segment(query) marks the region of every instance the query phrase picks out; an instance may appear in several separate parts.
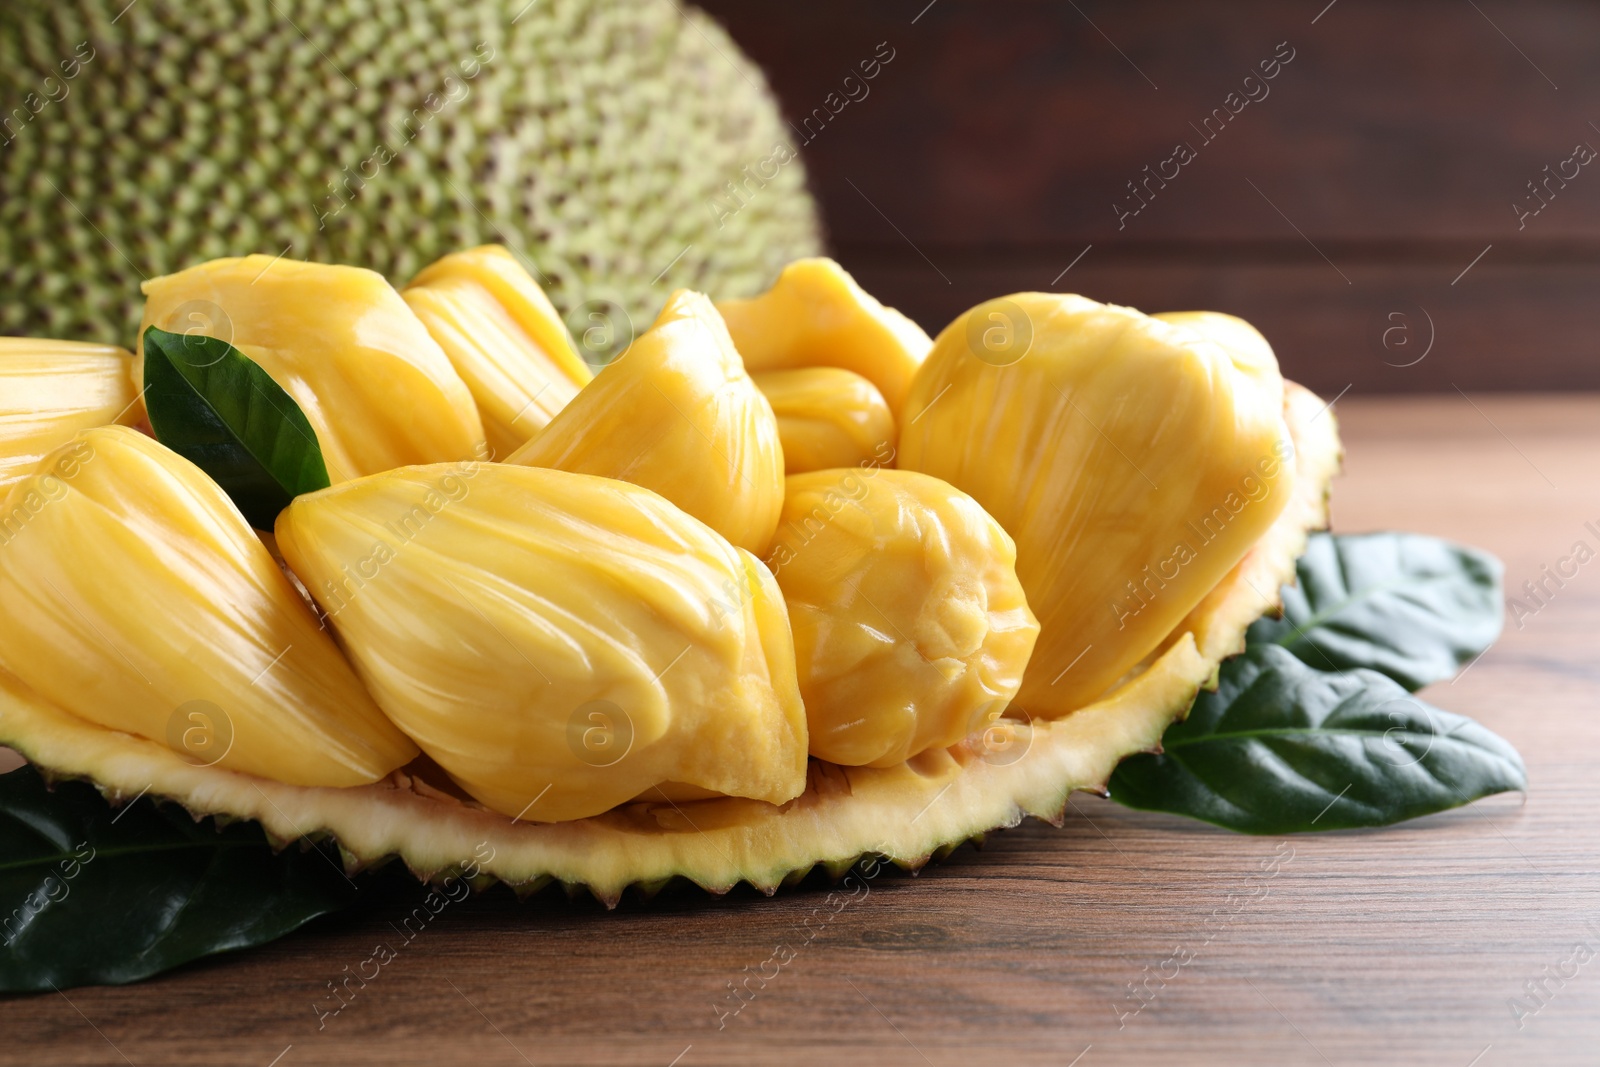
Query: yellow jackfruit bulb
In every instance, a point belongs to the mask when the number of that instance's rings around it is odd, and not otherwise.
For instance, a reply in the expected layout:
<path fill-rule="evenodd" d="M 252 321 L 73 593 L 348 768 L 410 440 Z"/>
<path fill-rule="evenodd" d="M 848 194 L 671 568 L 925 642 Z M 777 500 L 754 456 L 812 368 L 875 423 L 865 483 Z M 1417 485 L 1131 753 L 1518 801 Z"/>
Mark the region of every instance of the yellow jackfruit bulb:
<path fill-rule="evenodd" d="M 672 294 L 656 322 L 603 370 L 535 437 L 509 458 L 508 462 L 618 479 L 654 490 L 740 547 L 759 554 L 765 550 L 782 504 L 784 461 L 776 418 L 768 401 L 751 381 L 712 303 L 701 294 L 682 289 Z"/>
<path fill-rule="evenodd" d="M 749 371 L 758 372 L 828 365 L 852 371 L 873 382 L 898 417 L 914 376 L 933 343 L 915 322 L 866 293 L 838 263 L 828 258 L 806 258 L 789 263 L 769 291 L 754 298 L 719 301 L 717 306 Z"/>
<path fill-rule="evenodd" d="M 882 465 L 892 461 L 896 437 L 894 418 L 880 391 L 869 381 L 856 373 L 835 368 L 820 367 L 758 373 L 750 376 L 771 405 L 776 418 L 787 474 L 792 475 L 817 470 L 858 466 L 865 464 Z"/>
<path fill-rule="evenodd" d="M 316 617 L 220 488 L 193 464 L 133 429 L 114 426 L 87 431 L 46 457 L 38 471 L 15 485 L 0 507 L 0 667 L 67 712 L 105 727 L 167 744 L 186 759 L 296 785 L 351 786 L 373 782 L 416 756 L 416 747 L 382 715 Z"/>
<path fill-rule="evenodd" d="M 821 470 L 788 478 L 784 511 L 768 560 L 785 598 L 794 637 L 799 683 L 807 714 L 811 755 L 844 765 L 892 766 L 930 748 L 951 746 L 997 719 L 1016 694 L 1040 630 L 1015 572 L 1015 547 L 1010 536 L 969 496 L 937 478 L 908 470 Z"/>
<path fill-rule="evenodd" d="M 1193 311 L 1155 313 L 1151 318 L 1192 330 L 1225 349 L 1240 372 L 1259 379 L 1269 384 L 1278 383 L 1281 390 L 1281 376 L 1274 352 L 1264 336 L 1253 326 L 1243 319 L 1220 312 Z"/>
<path fill-rule="evenodd" d="M 482 417 L 491 456 L 502 458 L 516 450 L 552 419 L 592 377 L 592 371 L 574 349 L 563 321 L 538 283 L 503 246 L 487 245 L 441 258 L 418 274 L 401 294 L 444 351 L 472 393 Z"/>
<path fill-rule="evenodd" d="M 216 260 L 143 283 L 146 301 L 135 373 L 136 388 L 143 380 L 142 334 L 150 325 L 179 334 L 196 333 L 226 340 L 262 367 L 301 407 L 316 433 L 331 481 L 337 482 L 401 466 L 481 457 L 485 447 L 483 425 L 470 392 L 423 324 L 382 276 L 367 269 L 252 256 Z"/>
<path fill-rule="evenodd" d="M 10 337 L 0 339 L 0 498 L 9 486 L 34 470 L 45 455 L 73 438 L 79 431 L 119 422 L 134 422 L 140 418 L 130 372 L 132 355 L 118 346 Z"/>
<path fill-rule="evenodd" d="M 595 815 L 636 797 L 725 794 L 782 804 L 805 786 L 806 736 L 787 618 L 776 585 L 759 562 L 651 491 L 610 479 L 500 464 L 469 463 L 398 470 L 300 497 L 277 519 L 278 547 L 324 609 L 377 703 L 468 793 L 497 812 L 534 821 L 560 821 Z"/>
<path fill-rule="evenodd" d="M 980 304 L 945 328 L 917 378 L 902 424 L 898 464 L 943 478 L 974 496 L 1016 540 L 1018 574 L 1041 624 L 1040 640 L 1017 700 L 1033 715 L 1063 715 L 1094 700 L 1139 663 L 1238 562 L 1284 508 L 1292 492 L 1292 447 L 1284 419 L 1284 386 L 1270 349 L 1222 315 L 1166 321 L 1072 295 L 1025 293 Z"/>

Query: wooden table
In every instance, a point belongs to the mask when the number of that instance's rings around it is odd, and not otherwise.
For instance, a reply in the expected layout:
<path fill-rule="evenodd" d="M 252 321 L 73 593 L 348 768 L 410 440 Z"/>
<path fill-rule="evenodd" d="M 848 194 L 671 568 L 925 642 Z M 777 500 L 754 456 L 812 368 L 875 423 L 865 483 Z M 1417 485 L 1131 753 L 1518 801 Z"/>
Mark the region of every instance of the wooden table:
<path fill-rule="evenodd" d="M 764 70 L 784 109 L 828 230 L 829 246 L 867 290 L 936 333 L 959 312 L 997 294 L 1036 289 L 1076 292 L 1146 310 L 1205 308 L 1241 315 L 1266 333 L 1289 375 L 1330 397 L 1353 380 L 1359 393 L 1600 389 L 1600 362 L 1593 358 L 1594 294 L 1600 279 L 1600 183 L 1589 177 L 1532 191 L 1582 141 L 1600 150 L 1594 101 L 1600 86 L 1600 5 L 1562 0 L 1308 0 L 1073 0 L 885 0 L 699 1 Z M 1217 134 L 1216 109 L 1239 88 L 1261 96 Z M 1275 53 L 1295 56 L 1271 80 L 1241 83 Z M 894 56 L 871 80 L 842 80 L 873 54 Z M 1440 345 L 1432 358 L 1412 364 L 1436 323 Z M 1164 164 L 1180 141 L 1197 153 L 1188 165 Z M 1514 203 L 1540 214 L 1520 221 Z M 1539 344 L 1524 343 L 1533 322 Z"/>
<path fill-rule="evenodd" d="M 769 900 L 747 890 L 715 902 L 691 890 L 617 910 L 545 895 L 523 905 L 500 891 L 448 909 L 339 1015 L 319 1030 L 313 1004 L 412 904 L 403 895 L 313 926 L 274 945 L 131 987 L 12 999 L 4 1007 L 0 1062 L 17 1064 L 1438 1064 L 1447 1067 L 1600 1063 L 1600 959 L 1580 965 L 1566 982 L 1547 981 L 1544 1006 L 1518 1026 L 1508 1006 L 1528 981 L 1571 971 L 1574 945 L 1590 945 L 1600 958 L 1600 559 L 1586 567 L 1455 683 L 1436 686 L 1425 695 L 1511 738 L 1526 757 L 1532 790 L 1379 832 L 1332 833 L 1284 840 L 1242 837 L 1178 819 L 1123 810 L 1091 795 L 1077 798 L 1062 830 L 1038 824 L 994 836 L 982 852 L 966 849 L 916 878 L 885 874 L 871 884 L 870 895 L 840 913 L 738 1014 L 722 1019 L 728 984 L 757 971 L 779 943 L 800 944 L 800 922 L 821 904 L 824 889 L 804 888 Z M 1336 527 L 1354 531 L 1387 526 L 1449 536 L 1493 549 L 1505 560 L 1510 592 L 1583 541 L 1600 548 L 1600 397 L 1346 400 L 1337 407 L 1348 441 L 1348 468 L 1336 491 Z M 1230 894 L 1254 898 L 1235 914 Z"/>

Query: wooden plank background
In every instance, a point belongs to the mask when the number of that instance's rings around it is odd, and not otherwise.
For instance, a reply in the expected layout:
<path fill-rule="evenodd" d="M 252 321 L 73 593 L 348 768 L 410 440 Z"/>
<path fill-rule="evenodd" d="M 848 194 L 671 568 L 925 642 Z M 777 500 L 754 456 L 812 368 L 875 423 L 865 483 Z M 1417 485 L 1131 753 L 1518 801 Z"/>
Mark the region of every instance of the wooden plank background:
<path fill-rule="evenodd" d="M 1384 830 L 1267 839 L 1236 835 L 1173 817 L 1127 811 L 1097 797 L 1075 797 L 1060 831 L 1034 822 L 912 877 L 885 874 L 805 945 L 801 924 L 826 902 L 821 882 L 768 900 L 746 889 L 717 902 L 689 889 L 612 912 L 547 893 L 522 904 L 502 889 L 450 907 L 321 1030 L 315 1006 L 417 902 L 416 887 L 245 954 L 188 967 L 141 985 L 8 999 L 0 1026 L 0 1064 L 376 1065 L 431 1063 L 701 1065 L 856 1063 L 950 1067 L 960 1064 L 1124 1065 L 1594 1065 L 1600 1044 L 1600 956 L 1563 968 L 1580 941 L 1600 953 L 1600 780 L 1593 769 L 1600 744 L 1600 562 L 1592 562 L 1456 681 L 1424 692 L 1431 703 L 1472 716 L 1514 742 L 1527 760 L 1531 791 Z M 1348 446 L 1347 472 L 1333 495 L 1337 529 L 1405 528 L 1471 541 L 1501 555 L 1512 591 L 1566 554 L 1600 512 L 1600 399 L 1449 398 L 1349 398 L 1338 407 Z M 777 944 L 798 945 L 796 958 L 718 1029 L 729 983 L 761 970 Z M 1507 1003 L 1545 979 L 1544 1005 L 1518 1028 Z M 1129 985 L 1137 983 L 1149 1003 L 1133 1016 Z M 1172 974 L 1177 948 L 1196 958 Z"/>
<path fill-rule="evenodd" d="M 1149 310 L 1206 307 L 1244 315 L 1267 333 L 1289 374 L 1326 394 L 1600 388 L 1594 305 L 1600 282 L 1600 168 L 1567 164 L 1572 180 L 1551 179 L 1544 208 L 1520 222 L 1512 203 L 1539 206 L 1527 183 L 1546 180 L 1583 143 L 1600 149 L 1600 5 L 1573 0 L 1235 1 L 961 0 L 810 0 L 803 4 L 710 0 L 705 6 L 767 71 L 796 131 L 838 255 L 866 286 L 934 331 L 980 299 L 1027 288 L 1072 291 Z M 1180 141 L 1197 154 L 1120 229 L 1115 204 L 1135 205 L 1126 187 L 1169 158 Z M 1208 143 L 1196 128 L 1233 93 L 1256 95 Z M 1294 57 L 1269 82 L 1244 84 L 1286 42 Z M 881 49 L 894 56 L 866 81 L 858 67 Z"/>

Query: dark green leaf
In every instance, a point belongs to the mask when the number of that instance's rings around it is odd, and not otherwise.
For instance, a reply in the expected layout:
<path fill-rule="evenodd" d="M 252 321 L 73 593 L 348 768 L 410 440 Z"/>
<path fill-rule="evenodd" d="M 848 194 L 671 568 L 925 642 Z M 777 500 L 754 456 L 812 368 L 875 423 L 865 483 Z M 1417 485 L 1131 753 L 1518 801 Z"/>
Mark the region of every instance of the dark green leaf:
<path fill-rule="evenodd" d="M 1461 665 L 1486 650 L 1498 636 L 1502 627 L 1501 564 L 1490 553 L 1409 532 L 1361 535 L 1314 534 L 1297 566 L 1298 585 L 1284 588 L 1284 618 L 1259 620 L 1248 632 L 1249 645 L 1278 644 L 1317 670 L 1373 669 L 1413 691 L 1452 676 Z"/>
<path fill-rule="evenodd" d="M 1494 793 L 1526 789 L 1523 761 L 1509 743 L 1469 719 L 1426 705 L 1385 676 L 1372 671 L 1318 672 L 1283 648 L 1267 644 L 1224 662 L 1217 691 L 1200 694 L 1188 719 L 1167 729 L 1161 754 L 1140 754 L 1124 760 L 1111 777 L 1111 797 L 1131 807 L 1182 814 L 1239 831 L 1262 834 L 1379 826 L 1455 807 Z"/>
<path fill-rule="evenodd" d="M 258 529 L 271 530 L 277 515 L 295 496 L 328 487 L 330 481 L 315 433 L 300 407 L 262 368 L 225 341 L 196 334 L 175 334 L 150 326 L 143 335 L 145 403 L 156 438 L 203 469 L 228 493 L 248 521 Z"/>
<path fill-rule="evenodd" d="M 67 782 L 49 792 L 36 770 L 27 766 L 0 778 L 0 993 L 136 981 L 202 956 L 264 943 L 351 902 L 357 892 L 331 855 L 319 850 L 273 852 L 257 823 L 238 823 L 219 830 L 210 819 L 197 823 L 180 808 L 143 799 L 115 811 L 87 783 Z"/>

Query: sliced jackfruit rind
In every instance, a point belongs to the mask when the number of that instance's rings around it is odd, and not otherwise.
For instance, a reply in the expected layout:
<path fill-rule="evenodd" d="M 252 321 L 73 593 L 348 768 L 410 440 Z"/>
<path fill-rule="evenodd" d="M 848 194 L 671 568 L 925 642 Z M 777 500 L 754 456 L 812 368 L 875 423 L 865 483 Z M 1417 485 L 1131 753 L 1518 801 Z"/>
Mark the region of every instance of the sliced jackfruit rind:
<path fill-rule="evenodd" d="M 1033 816 L 1057 822 L 1073 790 L 1100 790 L 1122 756 L 1155 748 L 1167 726 L 1186 712 L 1196 692 L 1213 678 L 1220 658 L 1202 651 L 1237 648 L 1249 621 L 1277 605 L 1276 590 L 1292 580 L 1308 532 L 1327 522 L 1327 484 L 1338 464 L 1339 446 L 1334 423 L 1310 393 L 1291 385 L 1286 405 L 1298 472 L 1294 502 L 1205 602 L 1204 609 L 1155 661 L 1108 696 L 1061 719 L 1025 727 L 1026 749 L 1018 759 L 964 746 L 928 753 L 897 767 L 878 769 L 813 764 L 811 784 L 802 798 L 781 807 L 733 798 L 684 804 L 638 804 L 584 820 L 554 824 L 518 823 L 419 789 L 401 774 L 373 786 L 338 789 L 294 787 L 230 772 L 194 767 L 161 745 L 90 725 L 49 706 L 15 680 L 0 673 L 0 739 L 55 776 L 89 778 L 113 801 L 146 793 L 174 800 L 192 811 L 256 819 L 277 839 L 334 836 L 348 855 L 369 864 L 397 854 L 423 879 L 478 861 L 481 871 L 527 893 L 553 880 L 587 887 L 598 899 L 614 904 L 628 887 L 680 876 L 718 894 L 742 882 L 773 892 L 794 872 L 877 854 L 913 867 L 947 845 Z"/>
<path fill-rule="evenodd" d="M 890 769 L 831 769 L 798 800 L 781 807 L 733 798 L 679 805 L 639 804 L 580 821 L 549 824 L 515 823 L 498 814 L 426 797 L 394 783 L 342 789 L 293 787 L 230 772 L 194 768 L 160 745 L 88 725 L 44 704 L 12 679 L 0 677 L 1 730 L 30 760 L 61 773 L 89 776 L 106 792 L 131 798 L 146 787 L 195 811 L 225 811 L 257 820 L 278 838 L 331 834 L 350 855 L 363 858 L 399 854 L 421 878 L 438 876 L 487 854 L 481 869 L 514 886 L 550 878 L 585 886 L 609 905 L 630 885 L 679 875 L 716 894 L 744 881 L 767 893 L 776 890 L 793 871 L 874 853 L 917 866 L 950 841 L 1018 823 L 1027 815 L 1055 820 L 1074 789 L 1101 786 L 1122 754 L 1152 748 L 1175 715 L 1188 706 L 1213 669 L 1185 639 L 1154 667 L 1109 698 L 1060 721 L 1037 725 L 1027 754 L 1010 765 L 991 764 L 969 749 L 937 750 Z"/>
<path fill-rule="evenodd" d="M 1329 487 L 1343 456 L 1334 411 L 1315 394 L 1293 382 L 1285 382 L 1285 416 L 1296 448 L 1296 488 L 1281 515 L 1226 578 L 1208 593 L 1149 659 L 1158 658 L 1183 633 L 1193 633 L 1202 656 L 1217 662 L 1242 650 L 1249 625 L 1264 614 L 1281 609 L 1279 586 L 1294 582 L 1294 563 L 1305 550 L 1308 532 L 1327 524 Z M 1274 579 L 1264 572 L 1263 559 L 1290 561 L 1285 577 Z"/>

